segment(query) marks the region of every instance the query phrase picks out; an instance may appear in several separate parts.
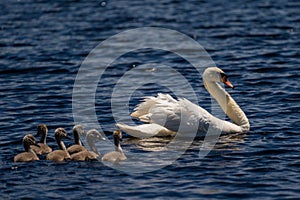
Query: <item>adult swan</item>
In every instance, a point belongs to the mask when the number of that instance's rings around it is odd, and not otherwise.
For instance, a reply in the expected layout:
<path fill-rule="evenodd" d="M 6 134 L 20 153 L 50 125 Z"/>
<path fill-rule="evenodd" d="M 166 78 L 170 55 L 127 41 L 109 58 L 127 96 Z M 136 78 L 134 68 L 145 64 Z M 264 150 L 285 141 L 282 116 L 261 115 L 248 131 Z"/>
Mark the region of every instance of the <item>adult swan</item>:
<path fill-rule="evenodd" d="M 230 122 L 220 119 L 212 115 L 201 107 L 184 98 L 181 98 L 177 100 L 166 94 L 160 94 L 156 97 L 146 97 L 143 102 L 137 106 L 131 116 L 136 118 L 147 124 L 132 126 L 120 123 L 116 124 L 117 127 L 126 132 L 126 133 L 135 137 L 144 138 L 154 136 L 167 136 L 174 135 L 176 132 L 186 134 L 197 131 L 198 136 L 206 133 L 209 127 L 210 129 L 210 133 L 231 133 L 245 133 L 249 131 L 250 125 L 248 120 L 245 114 L 230 95 L 222 86 L 221 83 L 223 83 L 232 89 L 234 87 L 229 81 L 226 74 L 220 69 L 216 67 L 208 67 L 203 74 L 203 79 L 204 85 L 207 90 L 216 100 L 222 109 L 233 122 Z"/>

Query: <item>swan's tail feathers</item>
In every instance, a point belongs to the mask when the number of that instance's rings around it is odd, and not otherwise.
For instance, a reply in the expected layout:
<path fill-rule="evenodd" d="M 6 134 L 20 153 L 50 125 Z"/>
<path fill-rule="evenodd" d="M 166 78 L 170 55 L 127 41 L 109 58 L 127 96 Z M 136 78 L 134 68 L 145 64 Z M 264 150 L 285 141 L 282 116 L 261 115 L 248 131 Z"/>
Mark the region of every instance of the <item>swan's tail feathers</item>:
<path fill-rule="evenodd" d="M 142 103 L 141 103 L 135 108 L 133 113 L 131 113 L 131 117 L 138 118 L 139 118 L 144 115 L 147 115 L 148 114 L 150 109 L 156 104 L 155 97 L 146 97 L 143 101 Z"/>
<path fill-rule="evenodd" d="M 151 115 L 152 115 L 150 112 L 149 114 L 143 115 L 138 118 L 141 122 L 150 123 L 151 123 Z"/>
<path fill-rule="evenodd" d="M 116 126 L 123 131 L 130 135 L 134 137 L 141 138 L 147 138 L 155 136 L 159 137 L 174 136 L 176 133 L 167 129 L 164 127 L 157 124 L 145 124 L 134 126 L 130 126 L 125 124 L 119 123 L 117 123 Z"/>
<path fill-rule="evenodd" d="M 152 111 L 150 110 L 160 104 L 167 103 L 176 103 L 177 101 L 168 94 L 164 94 L 160 93 L 156 96 L 158 97 L 146 97 L 144 98 L 142 103 L 141 103 L 135 108 L 133 113 L 131 113 L 131 115 L 132 117 L 140 119 L 140 120 L 145 122 L 149 122 L 150 121 L 145 119 L 149 117 L 150 116 L 146 116 Z"/>

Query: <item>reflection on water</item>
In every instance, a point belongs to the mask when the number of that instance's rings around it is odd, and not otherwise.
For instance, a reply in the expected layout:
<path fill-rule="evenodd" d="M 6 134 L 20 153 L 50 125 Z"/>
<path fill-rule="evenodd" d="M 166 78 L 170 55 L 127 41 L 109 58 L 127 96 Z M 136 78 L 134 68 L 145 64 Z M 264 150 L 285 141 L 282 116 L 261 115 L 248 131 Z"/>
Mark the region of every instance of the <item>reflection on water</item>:
<path fill-rule="evenodd" d="M 139 149 L 145 151 L 154 151 L 163 152 L 167 150 L 168 150 L 168 144 L 175 138 L 173 137 L 152 137 L 150 138 L 141 139 L 135 138 L 128 138 L 123 142 L 126 144 L 130 145 L 134 145 Z M 218 138 L 218 142 L 215 145 L 213 149 L 214 151 L 233 150 L 241 150 L 240 148 L 240 144 L 245 142 L 246 134 L 231 134 L 229 135 L 222 135 Z M 191 145 L 189 149 L 196 149 L 201 147 L 201 149 L 206 148 L 203 146 L 204 140 L 204 138 L 196 138 Z M 187 141 L 182 138 L 181 143 L 185 142 Z M 180 146 L 177 146 L 178 149 L 180 149 Z"/>
<path fill-rule="evenodd" d="M 172 137 L 152 137 L 150 138 L 141 139 L 135 138 L 130 138 L 126 139 L 125 143 L 132 144 L 133 144 L 139 149 L 145 151 L 166 151 L 167 149 L 167 144 L 174 138 Z"/>

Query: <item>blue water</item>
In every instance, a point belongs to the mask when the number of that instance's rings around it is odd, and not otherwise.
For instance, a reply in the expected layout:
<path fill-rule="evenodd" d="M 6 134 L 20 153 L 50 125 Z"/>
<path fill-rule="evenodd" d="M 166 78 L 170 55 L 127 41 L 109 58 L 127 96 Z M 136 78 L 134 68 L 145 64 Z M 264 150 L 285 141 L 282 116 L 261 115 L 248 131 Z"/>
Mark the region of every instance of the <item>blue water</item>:
<path fill-rule="evenodd" d="M 108 198 L 155 199 L 177 198 L 202 199 L 298 199 L 300 195 L 300 157 L 299 120 L 300 100 L 299 96 L 300 44 L 300 1 L 178 1 L 172 0 L 154 1 L 54 1 L 12 0 L 0 2 L 0 106 L 0 180 L 0 199 L 42 198 L 75 199 L 81 198 L 90 199 Z M 140 27 L 161 27 L 178 31 L 191 37 L 204 47 L 216 64 L 228 74 L 231 81 L 237 88 L 229 92 L 247 115 L 251 124 L 251 131 L 247 134 L 221 136 L 213 150 L 203 160 L 198 157 L 201 138 L 196 140 L 182 156 L 171 164 L 158 170 L 145 173 L 130 174 L 107 166 L 99 162 L 75 162 L 53 163 L 45 160 L 29 163 L 13 163 L 13 157 L 23 149 L 21 140 L 26 133 L 35 133 L 38 123 L 46 123 L 49 129 L 48 144 L 56 149 L 53 133 L 56 127 L 64 127 L 70 134 L 74 123 L 72 107 L 72 95 L 74 82 L 81 64 L 89 53 L 101 42 L 118 33 Z M 114 85 L 124 73 L 133 67 L 148 63 L 161 63 L 175 68 L 187 79 L 196 90 L 200 105 L 209 110 L 210 98 L 203 88 L 201 79 L 192 69 L 189 63 L 172 53 L 158 50 L 142 50 L 125 54 L 109 66 L 96 91 L 96 108 L 98 121 L 109 139 L 116 123 L 111 113 L 110 100 Z M 146 158 L 152 147 L 158 148 L 167 142 L 161 139 L 157 141 L 142 141 L 133 139 L 124 133 L 123 148 L 128 152 L 137 152 Z M 127 106 L 131 110 L 146 95 L 154 95 L 159 92 L 172 92 L 168 88 L 153 84 L 146 84 L 135 93 Z M 66 141 L 66 146 L 70 145 L 73 141 Z"/>

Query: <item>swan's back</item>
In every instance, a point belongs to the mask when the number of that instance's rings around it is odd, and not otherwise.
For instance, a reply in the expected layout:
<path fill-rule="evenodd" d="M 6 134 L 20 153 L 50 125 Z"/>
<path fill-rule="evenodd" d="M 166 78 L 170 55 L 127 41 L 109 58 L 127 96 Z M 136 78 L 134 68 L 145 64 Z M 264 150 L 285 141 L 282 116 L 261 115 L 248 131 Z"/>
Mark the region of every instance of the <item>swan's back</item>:
<path fill-rule="evenodd" d="M 140 119 L 141 121 L 148 122 L 150 121 L 148 120 L 147 119 L 147 115 L 152 112 L 150 111 L 154 108 L 158 106 L 162 106 L 167 105 L 172 106 L 177 103 L 177 101 L 167 94 L 163 94 L 159 93 L 157 97 L 148 97 L 144 98 L 142 103 L 141 103 L 135 108 L 133 113 L 131 113 L 131 116 Z"/>
<path fill-rule="evenodd" d="M 156 125 L 160 125 L 159 131 L 166 133 L 161 136 L 174 135 L 180 128 L 180 130 L 188 133 L 197 131 L 205 132 L 208 128 L 212 115 L 202 108 L 193 103 L 186 99 L 182 98 L 177 100 L 173 98 L 167 94 L 158 94 L 158 97 L 151 97 L 147 98 L 140 104 L 136 107 L 135 112 L 131 115 L 136 116 L 138 115 L 135 113 L 140 113 L 140 109 L 144 110 L 142 111 L 143 115 L 138 117 L 138 119 L 144 122 L 151 123 L 146 125 L 149 125 L 149 130 L 155 128 L 155 132 L 151 131 L 153 134 L 158 131 Z M 135 130 L 124 131 L 131 134 Z M 144 108 L 151 108 L 146 113 Z M 148 130 L 143 130 L 144 135 Z M 141 126 L 135 126 L 137 127 L 146 128 Z M 165 128 L 168 131 L 164 131 Z M 124 130 L 123 127 L 120 129 Z"/>

